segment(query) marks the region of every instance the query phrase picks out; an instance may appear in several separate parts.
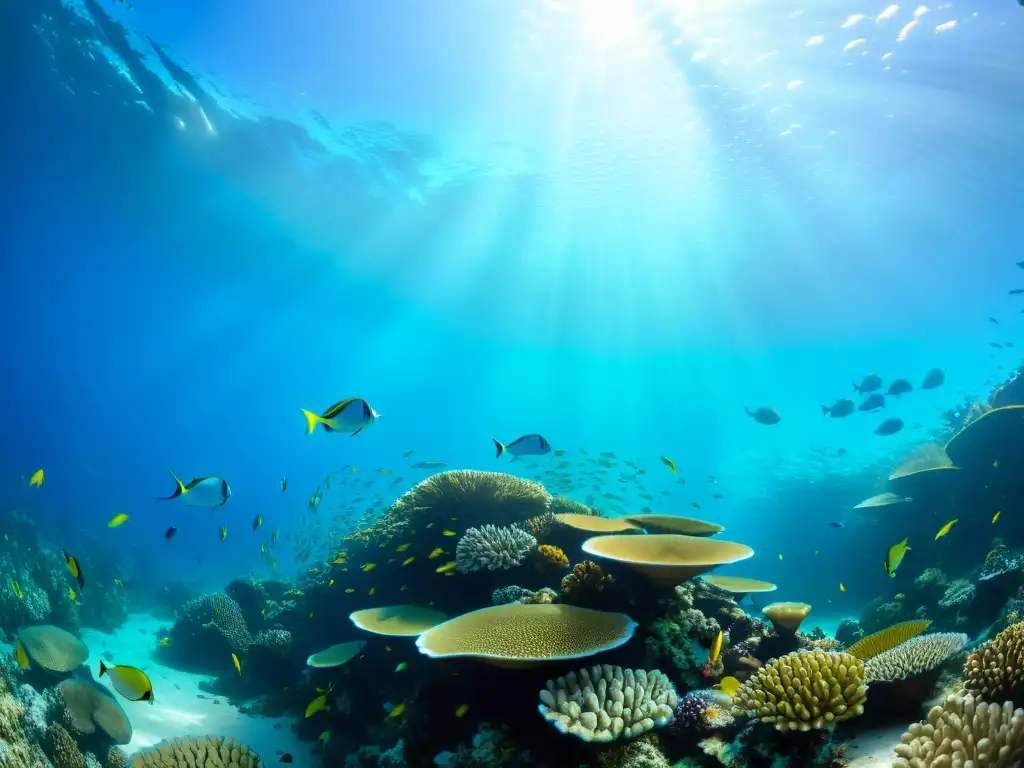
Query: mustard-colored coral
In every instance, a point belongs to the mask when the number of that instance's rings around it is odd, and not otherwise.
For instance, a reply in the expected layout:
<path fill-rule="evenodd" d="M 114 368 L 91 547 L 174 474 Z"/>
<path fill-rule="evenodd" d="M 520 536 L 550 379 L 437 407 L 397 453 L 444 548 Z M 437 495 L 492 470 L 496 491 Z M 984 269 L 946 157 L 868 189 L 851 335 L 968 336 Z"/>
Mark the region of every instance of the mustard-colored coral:
<path fill-rule="evenodd" d="M 931 624 L 931 620 L 916 620 L 898 623 L 862 638 L 847 648 L 845 652 L 862 660 L 867 660 L 893 648 L 926 631 Z"/>
<path fill-rule="evenodd" d="M 84 768 L 84 758 L 75 740 L 61 724 L 52 723 L 46 728 L 45 740 L 47 753 L 55 768 Z"/>
<path fill-rule="evenodd" d="M 988 768 L 1008 768 L 1024 758 L 1024 710 L 1016 709 L 1008 701 L 1002 705 L 984 703 L 968 694 L 963 697 L 950 695 L 942 706 L 933 707 L 929 712 L 926 721 L 913 724 L 902 737 L 902 743 L 895 748 L 897 758 L 893 763 L 893 768 L 936 768 L 984 766 Z"/>
<path fill-rule="evenodd" d="M 133 755 L 132 764 L 133 768 L 264 768 L 264 763 L 254 751 L 234 739 L 215 736 L 192 738 L 181 738 L 161 742 L 152 747 L 141 750 Z"/>
<path fill-rule="evenodd" d="M 778 731 L 824 729 L 863 713 L 867 693 L 864 662 L 846 653 L 808 652 L 794 652 L 774 660 L 756 672 L 736 693 L 733 703 L 733 716 L 743 715 L 773 725 Z"/>
<path fill-rule="evenodd" d="M 539 554 L 545 563 L 557 567 L 568 567 L 569 561 L 563 550 L 555 546 L 542 544 L 537 547 Z"/>
<path fill-rule="evenodd" d="M 1024 621 L 1005 628 L 989 642 L 969 655 L 964 666 L 964 689 L 989 702 L 1008 700 L 1024 704 Z"/>
<path fill-rule="evenodd" d="M 612 582 L 612 577 L 605 574 L 598 564 L 590 560 L 586 560 L 574 565 L 572 571 L 562 579 L 560 587 L 563 598 L 570 602 L 578 601 L 586 596 L 603 592 L 607 582 Z"/>

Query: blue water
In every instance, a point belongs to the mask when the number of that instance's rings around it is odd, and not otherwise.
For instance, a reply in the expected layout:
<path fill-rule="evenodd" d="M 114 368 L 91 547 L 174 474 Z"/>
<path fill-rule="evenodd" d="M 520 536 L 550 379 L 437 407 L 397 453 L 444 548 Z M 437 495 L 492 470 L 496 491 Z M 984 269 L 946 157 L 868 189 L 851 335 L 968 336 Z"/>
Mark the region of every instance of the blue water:
<path fill-rule="evenodd" d="M 69 551 L 102 536 L 117 542 L 136 579 L 186 577 L 213 589 L 243 574 L 270 576 L 249 526 L 254 515 L 295 537 L 308 499 L 328 473 L 348 465 L 396 471 L 405 489 L 428 474 L 406 469 L 416 459 L 531 474 L 536 470 L 494 459 L 492 441 L 540 431 L 558 449 L 612 452 L 643 467 L 658 510 L 708 517 L 760 553 L 735 572 L 776 581 L 783 599 L 808 600 L 825 618 L 855 611 L 885 586 L 882 553 L 909 532 L 850 516 L 853 504 L 877 492 L 892 466 L 943 428 L 943 411 L 982 398 L 1021 363 L 1017 351 L 988 345 L 1022 340 L 1020 305 L 1006 291 L 1022 285 L 1024 143 L 1020 139 L 1024 12 L 1014 1 L 931 5 L 911 29 L 911 5 L 884 19 L 884 2 L 767 3 L 543 2 L 496 4 L 383 0 L 372 4 L 200 2 L 71 3 L 2 1 L 0 23 L 5 118 L 0 126 L 0 315 L 5 331 L 2 505 L 27 511 Z M 851 383 L 871 371 L 919 382 L 934 365 L 947 372 L 944 387 L 891 400 L 884 413 L 823 420 L 818 406 L 852 394 Z M 347 396 L 364 396 L 383 416 L 359 436 L 304 435 L 301 407 L 319 411 Z M 168 467 L 183 478 L 214 473 L 229 478 L 234 496 L 216 513 L 154 500 L 173 490 Z M 779 410 L 781 424 L 762 427 L 743 412 L 764 404 Z M 886 439 L 871 432 L 893 414 L 908 428 Z M 284 545 L 277 556 L 282 575 L 305 570 Z M 685 487 L 660 464 L 662 454 L 677 462 Z M 131 521 L 112 531 L 105 522 L 123 510 Z M 26 485 L 40 466 L 47 472 L 41 490 Z"/>

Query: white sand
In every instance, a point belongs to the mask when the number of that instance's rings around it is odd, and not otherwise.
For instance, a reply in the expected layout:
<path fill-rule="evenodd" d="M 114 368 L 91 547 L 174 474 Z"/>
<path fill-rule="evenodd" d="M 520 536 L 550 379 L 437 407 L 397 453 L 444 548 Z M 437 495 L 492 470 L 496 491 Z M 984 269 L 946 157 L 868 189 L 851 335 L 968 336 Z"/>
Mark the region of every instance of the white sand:
<path fill-rule="evenodd" d="M 111 634 L 89 629 L 82 630 L 82 638 L 90 650 L 88 664 L 95 678 L 107 687 L 124 707 L 134 729 L 132 742 L 123 748 L 128 754 L 153 745 L 162 740 L 187 736 L 215 735 L 234 738 L 256 751 L 268 766 L 279 764 L 278 750 L 292 754 L 296 768 L 310 768 L 321 764 L 309 752 L 316 742 L 300 742 L 292 732 L 290 719 L 256 717 L 243 714 L 224 697 L 201 691 L 199 683 L 212 678 L 175 670 L 153 661 L 157 632 L 171 623 L 147 615 L 133 614 L 126 624 Z M 113 692 L 107 676 L 98 679 L 99 660 L 101 656 L 106 664 L 125 664 L 137 666 L 148 674 L 153 684 L 155 703 L 131 702 Z"/>

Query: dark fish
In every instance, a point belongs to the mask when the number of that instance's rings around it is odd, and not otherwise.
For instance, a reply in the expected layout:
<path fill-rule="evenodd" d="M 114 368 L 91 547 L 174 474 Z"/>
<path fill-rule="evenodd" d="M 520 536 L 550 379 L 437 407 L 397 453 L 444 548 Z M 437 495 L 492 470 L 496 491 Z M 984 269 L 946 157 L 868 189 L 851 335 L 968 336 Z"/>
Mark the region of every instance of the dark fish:
<path fill-rule="evenodd" d="M 164 538 L 169 541 L 175 536 L 177 532 L 177 528 L 171 525 L 164 534 Z"/>
<path fill-rule="evenodd" d="M 281 489 L 282 493 L 287 491 L 287 478 L 282 476 L 281 481 Z"/>
<path fill-rule="evenodd" d="M 995 318 L 991 316 L 987 318 L 990 323 L 994 324 L 998 324 L 998 320 Z"/>
<path fill-rule="evenodd" d="M 890 396 L 898 396 L 902 394 L 911 392 L 913 388 L 911 383 L 906 379 L 901 378 L 891 382 L 886 394 Z"/>
<path fill-rule="evenodd" d="M 844 528 L 844 524 L 842 522 L 834 521 L 833 521 L 828 524 L 832 527 L 840 529 Z"/>
<path fill-rule="evenodd" d="M 1013 289 L 1009 291 L 1009 295 L 1017 295 L 1024 294 L 1024 289 Z"/>
<path fill-rule="evenodd" d="M 895 434 L 904 428 L 904 424 L 902 419 L 893 417 L 885 420 L 874 430 L 874 434 L 881 436 L 889 436 Z"/>
<path fill-rule="evenodd" d="M 279 762 L 284 763 L 293 763 L 293 756 L 289 753 L 283 753 L 280 758 Z"/>
<path fill-rule="evenodd" d="M 923 383 L 922 384 L 922 389 L 928 390 L 937 388 L 943 384 L 945 380 L 944 372 L 940 369 L 934 368 L 927 373 Z"/>
<path fill-rule="evenodd" d="M 990 341 L 989 346 L 998 349 L 1002 349 L 1003 345 L 999 343 L 995 342 L 991 342 Z"/>
<path fill-rule="evenodd" d="M 781 422 L 781 417 L 775 409 L 767 406 L 763 406 L 752 412 L 749 408 L 745 408 L 745 412 L 756 421 L 761 424 L 768 425 L 773 425 Z"/>
<path fill-rule="evenodd" d="M 834 418 L 841 418 L 852 414 L 855 408 L 854 402 L 849 399 L 839 399 L 831 406 L 820 406 L 824 415 Z"/>
<path fill-rule="evenodd" d="M 1020 262 L 1016 262 L 1016 265 L 1021 268 L 1024 269 L 1024 261 L 1018 261 Z"/>
<path fill-rule="evenodd" d="M 841 448 L 838 449 L 837 454 L 840 455 L 845 455 L 848 453 L 847 449 L 841 447 Z"/>
<path fill-rule="evenodd" d="M 872 372 L 863 378 L 860 384 L 855 383 L 853 384 L 854 390 L 860 393 L 868 393 L 873 392 L 881 388 L 882 384 L 882 379 L 876 373 Z"/>
<path fill-rule="evenodd" d="M 876 392 L 870 395 L 858 406 L 858 410 L 863 412 L 876 410 L 884 407 L 885 405 L 884 395 Z"/>
<path fill-rule="evenodd" d="M 80 589 L 84 588 L 84 575 L 77 558 L 69 554 L 65 550 L 61 549 L 69 571 L 79 584 Z"/>

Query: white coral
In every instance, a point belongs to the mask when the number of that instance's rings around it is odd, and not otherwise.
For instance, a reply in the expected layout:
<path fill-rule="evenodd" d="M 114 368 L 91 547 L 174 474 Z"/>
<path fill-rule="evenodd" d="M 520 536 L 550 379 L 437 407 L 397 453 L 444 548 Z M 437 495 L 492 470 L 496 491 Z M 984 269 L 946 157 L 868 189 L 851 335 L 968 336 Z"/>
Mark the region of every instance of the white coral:
<path fill-rule="evenodd" d="M 481 570 L 507 570 L 520 564 L 537 546 L 536 538 L 518 526 L 501 527 L 492 525 L 484 525 L 478 528 L 474 527 L 468 528 L 456 546 L 456 570 L 462 574 Z"/>

